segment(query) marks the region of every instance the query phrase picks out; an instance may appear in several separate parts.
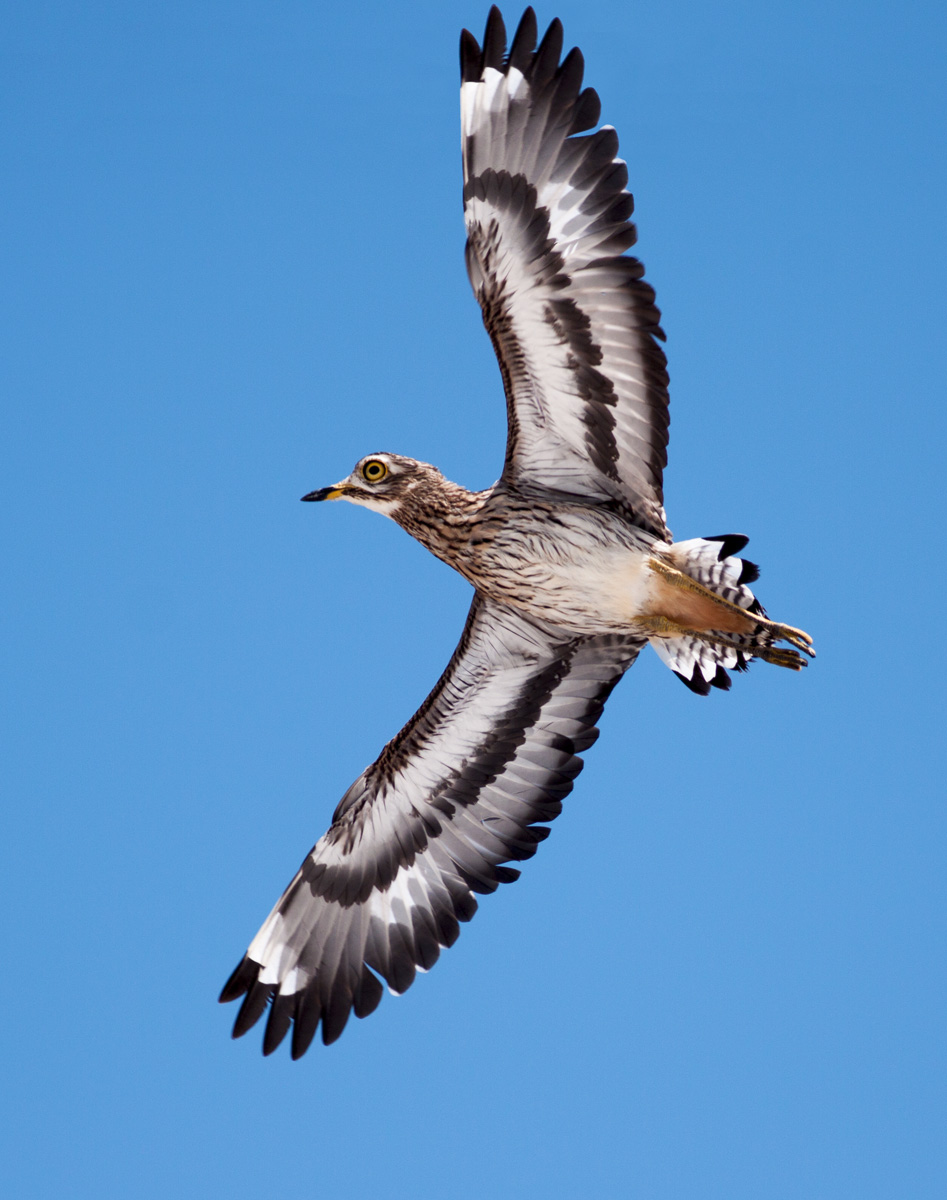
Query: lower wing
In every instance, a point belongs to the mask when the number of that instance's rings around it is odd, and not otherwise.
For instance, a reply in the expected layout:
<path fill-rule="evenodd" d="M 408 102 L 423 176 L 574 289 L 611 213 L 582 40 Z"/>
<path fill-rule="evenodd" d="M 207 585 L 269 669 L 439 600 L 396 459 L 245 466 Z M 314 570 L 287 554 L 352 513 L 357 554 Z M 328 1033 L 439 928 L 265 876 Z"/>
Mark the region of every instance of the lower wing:
<path fill-rule="evenodd" d="M 462 638 L 443 676 L 418 712 L 346 792 L 325 835 L 314 846 L 221 992 L 222 1003 L 245 996 L 232 1032 L 238 1038 L 257 1022 L 270 1004 L 262 1050 L 269 1055 L 292 1028 L 292 1057 L 299 1058 L 310 1045 L 321 1022 L 324 1043 L 338 1039 L 352 1011 L 360 1018 L 377 1008 L 385 984 L 398 995 L 411 986 L 417 969 L 429 969 L 478 908 L 474 893 L 489 893 L 520 874 L 504 864 L 532 857 L 582 767 L 581 755 L 599 735 L 595 725 L 609 694 L 645 643 L 640 639 L 615 635 L 575 638 L 478 594 L 474 599 Z"/>

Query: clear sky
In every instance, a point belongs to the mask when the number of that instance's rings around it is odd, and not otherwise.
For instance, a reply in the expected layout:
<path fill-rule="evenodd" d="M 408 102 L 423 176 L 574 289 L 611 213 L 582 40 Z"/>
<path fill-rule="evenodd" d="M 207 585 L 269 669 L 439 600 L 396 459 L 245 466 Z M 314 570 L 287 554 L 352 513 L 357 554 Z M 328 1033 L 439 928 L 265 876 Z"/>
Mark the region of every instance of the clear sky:
<path fill-rule="evenodd" d="M 941 2 L 567 0 L 537 9 L 541 24 L 560 15 L 620 136 L 637 202 L 641 254 L 665 317 L 672 384 L 668 517 L 677 537 L 745 531 L 769 612 L 814 634 L 820 658 L 802 677 L 758 664 L 727 693 L 695 698 L 647 651 L 614 695 L 576 791 L 521 881 L 491 897 L 434 970 L 327 1049 L 261 1058 L 259 1029 L 235 1044 L 215 995 L 348 785 L 433 686 L 461 631 L 470 589 L 389 522 L 348 505 L 301 506 L 302 493 L 340 478 L 363 453 L 386 448 L 429 460 L 468 486 L 487 486 L 501 469 L 505 431 L 500 379 L 463 270 L 456 45 L 463 24 L 481 33 L 487 2 L 12 2 L 5 9 L 0 68 L 2 271 L 3 750 L 0 873 L 5 913 L 0 1188 L 9 1198 L 334 1196 L 349 1200 L 630 1197 L 635 1200 L 938 1199 L 945 1195 L 944 380 L 947 10 Z"/>

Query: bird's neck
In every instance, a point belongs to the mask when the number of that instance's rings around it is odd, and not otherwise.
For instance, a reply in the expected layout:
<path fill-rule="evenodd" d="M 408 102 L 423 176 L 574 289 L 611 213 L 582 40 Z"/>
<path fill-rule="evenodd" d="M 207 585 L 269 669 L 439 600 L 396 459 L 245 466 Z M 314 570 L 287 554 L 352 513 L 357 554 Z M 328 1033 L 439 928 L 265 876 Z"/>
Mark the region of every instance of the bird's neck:
<path fill-rule="evenodd" d="M 469 552 L 470 535 L 477 518 L 491 492 L 472 492 L 457 484 L 442 479 L 434 486 L 419 488 L 408 495 L 396 511 L 391 514 L 394 520 L 412 536 L 439 558 L 456 568 L 462 569 L 462 561 Z"/>

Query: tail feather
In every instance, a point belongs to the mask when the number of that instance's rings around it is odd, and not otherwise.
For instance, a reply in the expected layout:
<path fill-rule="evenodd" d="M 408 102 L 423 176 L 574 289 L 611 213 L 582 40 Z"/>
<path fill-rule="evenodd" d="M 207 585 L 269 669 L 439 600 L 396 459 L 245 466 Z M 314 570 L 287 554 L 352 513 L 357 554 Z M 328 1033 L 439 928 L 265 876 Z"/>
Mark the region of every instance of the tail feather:
<path fill-rule="evenodd" d="M 667 556 L 676 568 L 710 591 L 762 620 L 746 632 L 719 634 L 719 641 L 711 631 L 699 634 L 690 633 L 675 637 L 651 637 L 651 643 L 658 655 L 692 691 L 706 696 L 712 688 L 727 690 L 732 686 L 728 670 L 745 671 L 753 657 L 762 657 L 796 669 L 807 664 L 795 650 L 771 650 L 783 635 L 766 618 L 765 610 L 749 587 L 760 575 L 756 564 L 737 556 L 750 540 L 742 534 L 728 534 L 673 543 Z"/>
<path fill-rule="evenodd" d="M 762 612 L 762 606 L 754 608 L 759 603 L 747 585 L 758 580 L 760 572 L 757 564 L 736 556 L 748 544 L 749 538 L 741 534 L 728 534 L 677 542 L 672 545 L 669 557 L 676 567 L 713 592 L 749 611 Z"/>
<path fill-rule="evenodd" d="M 746 671 L 748 664 L 748 655 L 741 650 L 736 650 L 728 646 L 712 644 L 695 636 L 686 636 L 673 638 L 651 638 L 651 644 L 662 661 L 694 692 L 701 695 L 708 695 L 712 687 L 728 691 L 732 682 L 727 670 Z"/>

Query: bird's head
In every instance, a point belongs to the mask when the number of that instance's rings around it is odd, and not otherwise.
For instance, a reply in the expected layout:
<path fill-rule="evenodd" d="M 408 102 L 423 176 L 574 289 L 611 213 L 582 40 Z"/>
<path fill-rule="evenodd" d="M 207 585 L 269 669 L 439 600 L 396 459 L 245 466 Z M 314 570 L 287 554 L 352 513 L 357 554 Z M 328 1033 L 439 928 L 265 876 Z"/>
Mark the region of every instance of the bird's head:
<path fill-rule="evenodd" d="M 375 453 L 361 459 L 348 477 L 333 485 L 312 491 L 302 497 L 303 502 L 341 499 L 369 508 L 396 519 L 399 511 L 408 498 L 422 499 L 419 493 L 442 486 L 445 482 L 440 472 L 432 465 L 391 453 Z"/>

